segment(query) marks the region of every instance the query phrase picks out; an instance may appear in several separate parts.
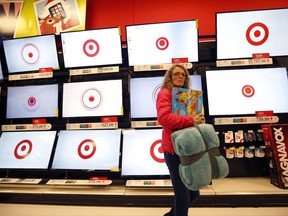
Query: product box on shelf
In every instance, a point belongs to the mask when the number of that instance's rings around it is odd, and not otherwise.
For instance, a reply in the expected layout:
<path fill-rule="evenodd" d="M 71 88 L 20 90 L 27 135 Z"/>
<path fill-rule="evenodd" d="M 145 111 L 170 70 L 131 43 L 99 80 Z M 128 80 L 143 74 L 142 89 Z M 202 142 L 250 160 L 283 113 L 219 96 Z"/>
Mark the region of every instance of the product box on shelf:
<path fill-rule="evenodd" d="M 270 174 L 271 180 L 271 184 L 283 189 L 288 189 L 288 124 L 268 124 L 266 125 L 262 125 L 263 133 L 263 137 L 266 147 L 266 154 L 269 161 Z"/>

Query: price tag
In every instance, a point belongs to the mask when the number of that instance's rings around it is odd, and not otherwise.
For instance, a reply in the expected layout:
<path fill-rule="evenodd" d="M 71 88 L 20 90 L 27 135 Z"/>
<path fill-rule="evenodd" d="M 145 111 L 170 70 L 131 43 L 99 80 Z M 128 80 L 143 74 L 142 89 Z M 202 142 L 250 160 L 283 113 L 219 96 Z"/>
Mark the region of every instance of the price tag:
<path fill-rule="evenodd" d="M 255 65 L 268 65 L 273 64 L 273 62 L 272 58 L 263 58 L 259 59 L 250 59 L 232 60 L 226 60 L 216 61 L 216 63 L 217 67 L 221 67 L 238 66 Z"/>
<path fill-rule="evenodd" d="M 153 65 L 138 65 L 134 66 L 134 70 L 135 72 L 144 71 L 153 71 L 166 70 L 170 68 L 173 64 L 157 64 Z M 193 66 L 193 64 L 191 63 L 179 63 L 188 69 L 191 69 Z"/>
<path fill-rule="evenodd" d="M 43 72 L 39 73 L 35 73 L 21 74 L 9 75 L 8 79 L 10 80 L 8 81 L 23 80 L 32 79 L 49 78 L 53 77 L 53 72 Z"/>
<path fill-rule="evenodd" d="M 103 122 L 99 123 L 72 123 L 66 124 L 66 129 L 69 130 L 77 130 L 81 129 L 85 130 L 90 129 L 117 129 L 118 127 L 118 122 Z"/>
<path fill-rule="evenodd" d="M 113 67 L 109 67 L 97 68 L 81 69 L 76 69 L 70 70 L 70 76 L 82 75 L 93 74 L 102 73 L 106 73 L 119 72 L 119 66 L 115 66 Z"/>
<path fill-rule="evenodd" d="M 132 128 L 152 128 L 156 127 L 158 128 L 162 127 L 159 123 L 158 121 L 132 121 L 131 124 Z"/>
<path fill-rule="evenodd" d="M 51 130 L 52 126 L 51 124 L 19 124 L 15 125 L 2 125 L 2 131 L 18 131 L 35 130 Z"/>
<path fill-rule="evenodd" d="M 276 123 L 279 121 L 279 117 L 277 116 L 268 116 L 258 117 L 254 116 L 252 117 L 240 117 L 222 118 L 215 118 L 214 120 L 214 124 L 217 125 L 224 125 L 241 124 L 255 124 L 272 123 Z"/>
<path fill-rule="evenodd" d="M 102 124 L 101 122 L 101 127 L 104 128 L 118 128 L 118 123 L 116 122 L 103 122 Z"/>

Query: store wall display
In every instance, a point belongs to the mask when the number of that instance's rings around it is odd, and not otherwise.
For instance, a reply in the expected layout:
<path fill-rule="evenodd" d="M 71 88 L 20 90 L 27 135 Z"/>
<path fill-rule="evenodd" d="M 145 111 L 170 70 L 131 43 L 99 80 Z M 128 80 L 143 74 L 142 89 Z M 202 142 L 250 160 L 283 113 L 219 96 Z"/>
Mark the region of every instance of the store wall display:
<path fill-rule="evenodd" d="M 288 21 L 288 8 L 284 8 L 280 9 L 260 10 L 249 11 L 227 12 L 216 13 L 216 25 L 217 59 L 252 58 L 252 54 L 261 54 L 266 53 L 270 56 L 288 56 L 288 43 L 284 42 L 288 39 L 288 27 L 286 24 Z"/>
<path fill-rule="evenodd" d="M 191 8 L 187 8 L 186 4 L 174 4 L 166 3 L 163 10 L 158 8 L 157 16 L 152 16 L 159 4 L 155 2 L 156 7 L 151 8 L 147 2 L 133 1 L 135 6 L 133 10 L 141 13 L 125 13 L 117 8 L 117 12 L 110 14 L 116 6 L 130 4 L 125 2 L 110 4 L 109 10 L 99 11 L 102 5 L 106 4 L 110 1 L 87 1 L 89 14 L 93 9 L 93 14 L 88 15 L 86 30 L 77 32 L 64 32 L 56 36 L 57 47 L 60 65 L 59 73 L 52 73 L 52 77 L 14 81 L 6 79 L 8 72 L 4 55 L 1 55 L 2 66 L 4 77 L 1 87 L 1 109 L 6 106 L 9 94 L 7 89 L 30 86 L 36 83 L 40 86 L 50 84 L 58 84 L 58 99 L 59 115 L 52 118 L 47 118 L 47 123 L 52 125 L 52 130 L 59 131 L 60 136 L 54 144 L 55 156 L 53 152 L 51 158 L 57 160 L 53 168 L 49 167 L 47 172 L 38 175 L 53 178 L 55 172 L 60 173 L 63 178 L 71 177 L 78 178 L 94 176 L 113 176 L 118 179 L 123 178 L 128 179 L 149 177 L 150 178 L 169 178 L 167 168 L 163 160 L 163 153 L 161 149 L 161 129 L 152 129 L 148 123 L 145 128 L 130 129 L 134 120 L 156 122 L 156 116 L 153 108 L 160 82 L 154 83 L 154 79 L 162 79 L 165 72 L 159 65 L 149 71 L 134 71 L 128 60 L 130 47 L 126 38 L 126 26 L 145 26 L 162 23 L 176 23 L 194 19 L 198 19 L 197 32 L 206 32 L 202 13 L 191 13 Z M 250 140 L 250 129 L 255 132 L 260 128 L 260 124 L 250 125 L 245 124 L 241 125 L 214 125 L 221 140 L 220 150 L 222 155 L 226 156 L 226 150 L 231 149 L 233 156 L 228 162 L 231 169 L 229 175 L 233 177 L 260 176 L 266 175 L 266 163 L 265 158 L 261 156 L 263 141 L 257 140 Z M 226 68 L 216 68 L 216 40 L 206 41 L 199 36 L 192 51 L 197 50 L 198 60 L 193 62 L 193 67 L 189 69 L 192 80 L 192 88 L 203 90 L 203 99 L 206 121 L 213 124 L 216 114 L 210 114 L 208 104 L 211 92 L 206 71 L 210 71 L 216 76 L 218 71 L 230 71 L 244 75 L 244 69 L 238 67 Z M 117 168 L 115 160 L 111 166 L 105 165 L 106 161 L 101 155 L 101 162 L 88 165 L 88 160 L 97 155 L 98 138 L 106 136 L 106 130 L 92 131 L 97 137 L 92 139 L 85 135 L 82 140 L 75 140 L 90 131 L 84 128 L 80 131 L 73 131 L 66 125 L 74 123 L 85 126 L 91 123 L 102 123 L 102 117 L 110 117 L 118 120 L 119 129 L 123 129 L 118 142 L 118 134 L 114 159 L 120 163 L 120 172 L 111 172 L 110 168 Z M 118 28 L 113 28 L 113 39 L 117 38 L 117 54 L 122 37 L 121 56 L 113 57 L 114 52 L 110 51 L 108 58 L 101 58 L 105 62 L 98 63 L 96 59 L 102 51 L 102 45 L 98 44 L 101 49 L 97 50 L 96 39 L 80 43 L 84 33 L 89 33 L 89 37 L 99 30 L 107 30 L 112 26 L 125 26 L 119 35 Z M 228 89 L 225 86 L 233 73 L 228 73 L 229 77 L 212 77 L 216 83 L 215 97 L 219 106 L 224 110 L 226 103 L 237 105 L 242 110 L 242 104 L 237 104 L 234 100 L 235 96 L 227 96 L 242 79 L 236 79 Z M 278 68 L 283 67 L 287 74 L 288 63 L 286 57 L 273 57 L 273 65 L 248 66 L 244 68 L 252 73 L 246 77 L 252 78 L 255 70 L 265 71 L 269 68 Z M 39 117 L 28 116 L 15 119 L 1 116 L 1 124 L 30 123 Z M 74 159 L 69 162 L 56 159 L 61 153 L 66 153 L 68 143 L 74 143 L 74 150 L 68 153 L 74 154 Z M 235 139 L 233 144 L 225 142 L 223 134 L 227 131 L 232 131 Z M 119 72 L 114 73 L 106 72 L 102 66 L 115 65 L 119 66 Z M 243 130 L 243 137 L 247 134 L 247 139 L 242 143 L 236 141 L 236 136 L 239 130 Z M 79 57 L 84 47 L 89 51 L 86 60 L 93 57 L 93 61 L 86 61 Z M 276 113 L 281 122 L 287 122 L 287 111 Z M 162 38 L 158 43 L 159 51 L 161 55 L 167 41 Z M 200 3 L 205 6 L 205 13 L 214 18 L 216 14 L 207 9 L 207 3 Z M 66 40 L 79 33 L 80 37 L 76 41 L 71 43 Z M 80 69 L 84 73 L 76 75 L 68 73 L 75 68 Z M 243 92 L 249 95 L 253 92 L 251 83 Z M 98 67 L 99 71 L 91 75 L 89 68 Z M 264 82 L 266 75 L 260 78 L 257 76 L 257 84 Z M 73 55 L 70 61 L 66 56 L 67 52 L 72 50 Z M 30 177 L 27 171 L 16 175 L 23 177 Z M 250 9 L 242 3 L 237 10 Z M 276 78 L 269 75 L 270 83 L 265 85 L 270 86 Z M 79 51 L 72 49 L 79 40 Z M 277 82 L 283 83 L 287 77 L 283 76 L 281 81 L 277 77 Z M 178 37 L 180 30 L 176 29 L 172 33 Z M 252 116 L 256 113 L 245 111 L 245 115 Z M 73 140 L 68 139 L 70 134 L 77 134 Z M 142 51 L 143 59 L 147 60 L 146 51 Z M 7 172 L 11 177 L 14 173 L 8 167 Z M 121 13 L 121 19 L 115 19 L 117 13 Z M 50 92 L 45 96 L 48 100 L 51 96 Z M 95 9 L 88 4 L 100 6 Z M 272 101 L 281 104 L 284 100 Z M 68 134 L 68 138 L 61 138 L 64 134 Z M 176 58 L 186 57 L 177 54 Z M 239 113 L 229 114 L 238 117 Z M 255 90 L 254 97 L 258 91 L 253 84 Z M 157 47 L 156 40 L 152 47 Z M 148 82 L 141 83 L 142 78 Z M 184 6 L 186 10 L 178 10 Z M 215 4 L 215 8 L 223 7 Z M 264 2 L 260 7 L 266 7 Z M 209 25 L 215 27 L 212 21 Z M 169 38 L 169 48 L 172 42 Z M 153 55 L 154 60 L 159 55 Z M 173 57 L 169 57 L 170 64 Z M 161 64 L 157 59 L 156 64 Z M 109 39 L 105 36 L 105 42 Z M 90 156 L 91 152 L 91 158 L 83 159 Z M 128 15 L 131 19 L 127 21 Z M 97 23 L 96 27 L 91 25 Z M 27 69 L 20 72 L 25 73 Z M 273 90 L 274 94 L 279 94 Z M 222 101 L 223 97 L 227 101 Z M 144 42 L 148 41 L 146 37 Z"/>

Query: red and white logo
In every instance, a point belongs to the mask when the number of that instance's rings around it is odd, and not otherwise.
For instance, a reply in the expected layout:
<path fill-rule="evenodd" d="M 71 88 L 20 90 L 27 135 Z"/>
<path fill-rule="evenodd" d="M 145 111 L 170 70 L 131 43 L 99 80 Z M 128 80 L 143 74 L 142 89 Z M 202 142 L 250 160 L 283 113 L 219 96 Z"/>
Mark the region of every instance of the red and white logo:
<path fill-rule="evenodd" d="M 79 145 L 78 148 L 78 155 L 83 159 L 88 159 L 90 158 L 95 154 L 96 150 L 96 146 L 95 142 L 91 139 L 87 139 L 83 140 Z"/>
<path fill-rule="evenodd" d="M 86 40 L 83 45 L 83 52 L 89 57 L 94 57 L 99 53 L 100 49 L 99 43 L 95 40 L 91 39 L 87 40 Z"/>
<path fill-rule="evenodd" d="M 14 150 L 14 156 L 18 159 L 23 159 L 25 158 L 31 153 L 32 149 L 32 142 L 30 140 L 26 139 L 21 141 L 17 144 L 17 145 Z"/>
<path fill-rule="evenodd" d="M 163 140 L 157 140 L 154 142 L 153 143 L 150 148 L 150 152 L 151 156 L 156 162 L 161 163 L 165 162 L 163 151 L 163 149 L 161 145 L 162 141 Z"/>
<path fill-rule="evenodd" d="M 23 61 L 27 64 L 32 65 L 37 64 L 40 58 L 40 52 L 38 48 L 35 44 L 29 43 L 24 45 L 21 52 Z"/>
<path fill-rule="evenodd" d="M 81 103 L 84 108 L 88 110 L 93 110 L 97 109 L 101 106 L 103 99 L 101 91 L 97 89 L 93 88 L 87 90 L 82 94 L 81 99 Z"/>
<path fill-rule="evenodd" d="M 255 88 L 254 90 L 253 86 L 249 85 L 244 85 L 242 88 L 242 93 L 245 97 L 249 97 L 248 98 L 253 96 L 255 93 Z"/>
<path fill-rule="evenodd" d="M 156 46 L 159 50 L 163 50 L 167 49 L 169 45 L 169 41 L 168 39 L 164 37 L 161 37 L 157 39 L 156 42 Z"/>
<path fill-rule="evenodd" d="M 257 22 L 249 26 L 246 32 L 246 38 L 249 43 L 254 46 L 258 46 L 264 44 L 267 40 L 269 36 L 269 30 L 267 26 L 263 23 Z"/>
<path fill-rule="evenodd" d="M 25 98 L 24 103 L 24 109 L 30 112 L 32 112 L 36 111 L 39 107 L 40 103 L 38 97 L 36 96 L 29 96 Z"/>
<path fill-rule="evenodd" d="M 152 99 L 154 103 L 155 104 L 156 104 L 157 96 L 159 92 L 161 89 L 161 84 L 157 85 L 153 90 L 152 95 Z"/>

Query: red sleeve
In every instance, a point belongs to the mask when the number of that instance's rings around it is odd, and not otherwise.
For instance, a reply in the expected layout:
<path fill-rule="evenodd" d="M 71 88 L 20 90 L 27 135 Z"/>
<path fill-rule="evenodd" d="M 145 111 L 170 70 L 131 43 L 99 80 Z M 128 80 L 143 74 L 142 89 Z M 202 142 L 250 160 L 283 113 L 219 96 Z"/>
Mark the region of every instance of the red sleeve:
<path fill-rule="evenodd" d="M 179 116 L 176 114 L 172 113 L 172 91 L 166 88 L 164 88 L 158 93 L 156 105 L 157 113 L 157 117 L 159 124 L 163 126 L 163 127 L 167 127 L 173 130 L 175 130 L 193 126 L 194 120 L 192 116 Z"/>

